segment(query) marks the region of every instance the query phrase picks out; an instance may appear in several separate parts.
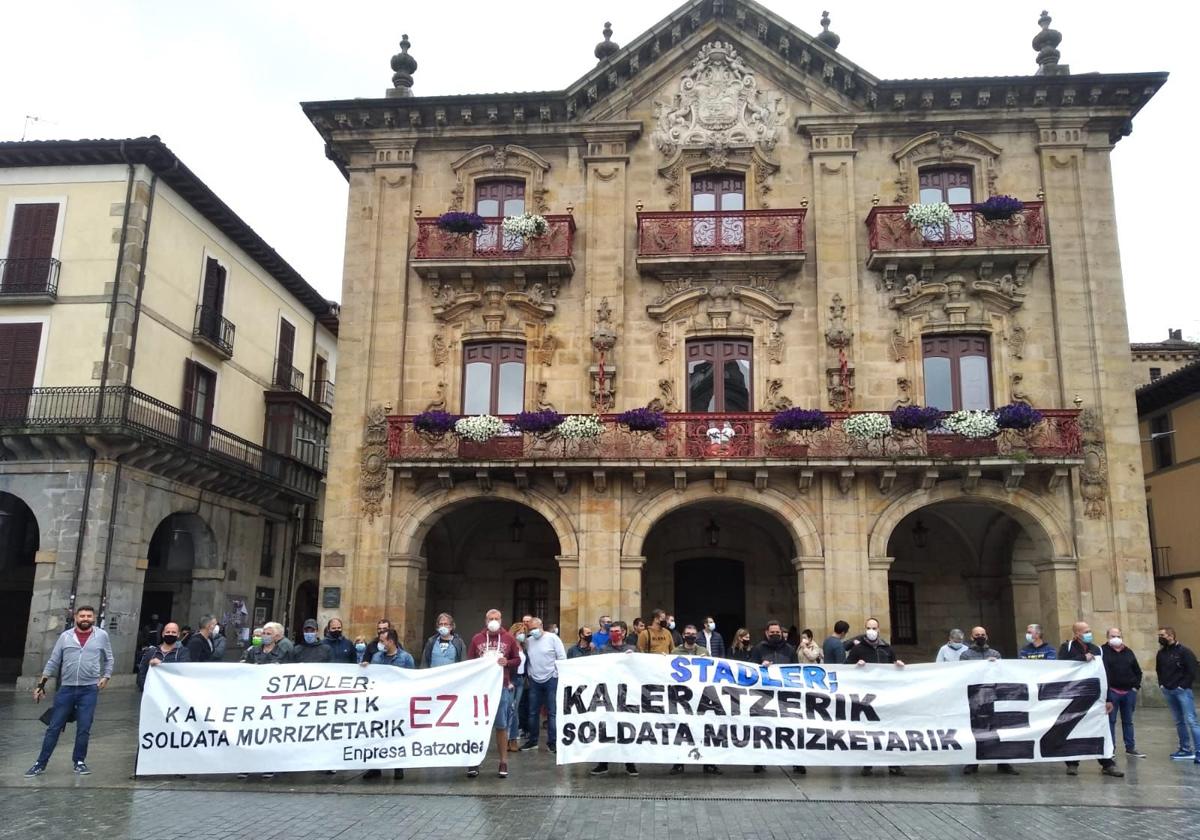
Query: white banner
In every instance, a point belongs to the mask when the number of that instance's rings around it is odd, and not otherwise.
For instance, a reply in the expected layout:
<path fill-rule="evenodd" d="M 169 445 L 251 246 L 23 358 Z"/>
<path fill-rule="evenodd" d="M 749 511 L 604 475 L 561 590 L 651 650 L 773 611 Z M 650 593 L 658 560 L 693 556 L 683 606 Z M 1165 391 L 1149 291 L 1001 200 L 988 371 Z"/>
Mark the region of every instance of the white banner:
<path fill-rule="evenodd" d="M 138 775 L 326 770 L 478 765 L 493 740 L 493 725 L 504 675 L 492 657 L 432 669 L 412 670 L 380 665 L 314 664 L 310 665 L 166 664 L 150 669 L 140 709 L 137 768 Z"/>
<path fill-rule="evenodd" d="M 557 763 L 616 762 L 782 765 L 924 765 L 1077 760 L 1112 755 L 1113 749 L 1105 706 L 1107 687 L 1102 663 L 994 661 L 912 665 L 901 669 L 893 665 L 841 666 L 781 665 L 768 667 L 704 657 L 627 654 L 578 658 L 559 663 Z"/>

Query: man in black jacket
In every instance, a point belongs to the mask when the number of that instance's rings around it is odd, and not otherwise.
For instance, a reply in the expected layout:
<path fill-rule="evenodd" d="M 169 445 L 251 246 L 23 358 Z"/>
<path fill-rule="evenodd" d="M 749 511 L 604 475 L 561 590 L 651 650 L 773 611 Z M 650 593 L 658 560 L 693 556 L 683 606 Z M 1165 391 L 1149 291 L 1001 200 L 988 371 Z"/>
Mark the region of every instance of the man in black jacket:
<path fill-rule="evenodd" d="M 1120 628 L 1114 627 L 1107 631 L 1107 641 L 1102 647 L 1102 656 L 1108 683 L 1108 701 L 1112 706 L 1109 717 L 1114 749 L 1116 744 L 1115 729 L 1118 711 L 1121 719 L 1126 756 L 1143 759 L 1145 755 L 1136 749 L 1133 715 L 1138 694 L 1141 690 L 1142 672 L 1136 656 L 1124 643 Z"/>
<path fill-rule="evenodd" d="M 217 622 L 215 617 L 211 615 L 205 615 L 200 618 L 198 631 L 189 635 L 184 643 L 189 655 L 191 662 L 207 662 L 213 660 L 214 649 L 213 632 Z"/>
<path fill-rule="evenodd" d="M 1083 621 L 1073 623 L 1073 637 L 1061 645 L 1057 656 L 1057 660 L 1092 661 L 1103 653 L 1093 642 L 1093 635 L 1088 623 Z M 1100 758 L 1099 762 L 1103 776 L 1123 777 L 1124 773 L 1118 769 L 1112 758 Z M 1066 763 L 1068 775 L 1078 776 L 1079 761 L 1071 761 Z M 1112 703 L 1106 702 L 1106 712 L 1112 713 Z"/>
<path fill-rule="evenodd" d="M 1200 764 L 1200 723 L 1198 723 L 1193 690 L 1198 668 L 1196 655 L 1178 641 L 1174 628 L 1160 627 L 1158 633 L 1160 649 L 1156 658 L 1156 670 L 1161 689 L 1175 720 L 1179 741 L 1179 750 L 1170 756 L 1174 760 L 1186 760 L 1191 756 L 1196 764 Z M 1192 750 L 1188 749 L 1189 733 L 1192 741 Z"/>
<path fill-rule="evenodd" d="M 878 620 L 872 617 L 866 620 L 864 633 L 855 639 L 852 646 L 847 651 L 845 664 L 861 667 L 869 663 L 876 664 L 893 664 L 898 668 L 903 668 L 905 663 L 897 658 L 889 643 L 880 636 L 880 626 Z M 889 775 L 900 776 L 906 775 L 900 766 L 888 766 Z M 870 765 L 862 768 L 862 776 L 871 776 L 874 770 Z"/>
<path fill-rule="evenodd" d="M 763 665 L 790 664 L 797 662 L 796 650 L 784 640 L 783 628 L 780 622 L 776 620 L 769 620 L 765 627 L 765 638 L 750 650 L 750 661 L 759 663 Z"/>
<path fill-rule="evenodd" d="M 295 645 L 288 659 L 289 662 L 298 663 L 328 663 L 332 661 L 332 653 L 329 647 L 323 643 L 318 634 L 318 624 L 315 619 L 307 619 L 303 625 L 301 641 Z"/>

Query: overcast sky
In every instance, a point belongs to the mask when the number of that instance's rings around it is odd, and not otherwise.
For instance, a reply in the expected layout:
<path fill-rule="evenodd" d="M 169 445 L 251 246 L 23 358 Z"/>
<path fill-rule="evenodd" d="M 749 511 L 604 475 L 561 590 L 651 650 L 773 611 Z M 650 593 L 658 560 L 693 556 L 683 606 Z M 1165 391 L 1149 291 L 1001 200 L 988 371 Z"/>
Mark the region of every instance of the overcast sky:
<path fill-rule="evenodd" d="M 65 3 L 4 4 L 0 47 L 0 139 L 108 138 L 157 134 L 208 184 L 327 297 L 339 298 L 347 185 L 324 155 L 322 141 L 299 111 L 299 101 L 381 96 L 390 85 L 389 61 L 403 32 L 411 35 L 417 95 L 562 89 L 596 64 L 592 52 L 605 19 L 613 20 L 615 41 L 623 45 L 680 5 L 674 0 L 609 0 L 599 4 L 541 0 L 519 2 L 310 2 L 306 0 L 208 0 L 204 4 L 137 0 Z M 1196 3 L 1100 0 L 1049 0 L 1055 28 L 1063 32 L 1062 59 L 1075 72 L 1170 71 L 1172 79 L 1135 120 L 1133 135 L 1120 141 L 1113 155 L 1121 248 L 1132 338 L 1139 340 L 1165 339 L 1167 327 L 1182 327 L 1189 336 L 1200 337 L 1200 290 L 1175 255 L 1178 237 L 1193 237 L 1190 148 L 1198 135 L 1187 127 L 1199 101 Z M 809 33 L 817 33 L 822 8 L 829 8 L 842 54 L 879 78 L 1031 74 L 1036 68 L 1032 40 L 1042 2 L 920 3 L 770 0 L 764 4 Z"/>

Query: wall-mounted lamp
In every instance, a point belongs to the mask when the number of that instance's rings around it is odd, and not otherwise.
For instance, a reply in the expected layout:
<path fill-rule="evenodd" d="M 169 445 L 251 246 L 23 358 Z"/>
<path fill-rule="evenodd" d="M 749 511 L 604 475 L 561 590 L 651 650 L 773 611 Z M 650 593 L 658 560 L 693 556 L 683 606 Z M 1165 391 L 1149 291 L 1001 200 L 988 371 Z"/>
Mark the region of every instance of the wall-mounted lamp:
<path fill-rule="evenodd" d="M 510 524 L 510 531 L 512 542 L 517 543 L 522 541 L 523 532 L 525 525 L 518 515 L 514 515 L 514 518 Z"/>
<path fill-rule="evenodd" d="M 922 519 L 918 519 L 912 530 L 912 534 L 914 545 L 919 548 L 924 548 L 927 546 L 929 529 L 924 525 Z"/>
<path fill-rule="evenodd" d="M 708 542 L 711 547 L 717 546 L 719 542 L 720 532 L 720 526 L 715 522 L 715 518 L 710 517 L 710 521 L 706 527 L 705 530 L 708 536 Z"/>

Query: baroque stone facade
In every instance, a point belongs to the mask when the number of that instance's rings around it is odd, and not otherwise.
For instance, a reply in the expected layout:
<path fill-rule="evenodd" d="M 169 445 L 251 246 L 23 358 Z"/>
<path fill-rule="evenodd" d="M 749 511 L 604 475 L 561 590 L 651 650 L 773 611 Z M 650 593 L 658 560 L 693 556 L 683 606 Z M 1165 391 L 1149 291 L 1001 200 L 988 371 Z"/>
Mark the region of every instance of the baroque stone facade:
<path fill-rule="evenodd" d="M 606 613 L 629 620 L 665 603 L 688 622 L 713 613 L 726 631 L 772 617 L 822 632 L 836 620 L 877 615 L 902 649 L 931 652 L 949 627 L 987 621 L 1009 651 L 1032 620 L 1061 635 L 1077 617 L 1124 627 L 1136 650 L 1153 650 L 1154 602 L 1129 370 L 1100 363 L 1104 354 L 1128 344 L 1120 271 L 1113 228 L 1109 152 L 1165 77 L 1160 74 L 1074 76 L 1047 53 L 1028 78 L 880 81 L 844 57 L 832 32 L 814 38 L 753 2 L 694 0 L 621 49 L 606 39 L 596 68 L 561 92 L 445 98 L 413 96 L 411 75 L 382 98 L 309 103 L 303 107 L 351 185 L 343 300 L 344 369 L 333 427 L 323 584 L 343 590 L 341 615 L 360 628 L 387 614 L 414 644 L 441 609 L 457 610 L 460 628 L 473 627 L 484 607 L 544 611 L 567 630 Z M 1043 432 L 969 444 L 915 432 L 858 448 L 840 428 L 785 437 L 769 431 L 770 413 L 787 407 L 887 412 L 897 405 L 973 406 L 1023 402 L 1048 412 Z M 462 414 L 554 408 L 563 413 L 618 412 L 645 405 L 667 412 L 668 428 L 656 435 L 625 430 L 609 415 L 598 443 L 516 435 L 480 444 L 418 432 L 411 417 L 431 407 Z M 501 242 L 497 217 L 472 237 L 445 233 L 434 220 L 446 210 L 476 210 L 486 218 L 529 209 L 547 217 L 545 237 Z M 362 515 L 378 472 L 366 455 L 375 406 L 390 406 L 387 473 L 376 517 Z M 932 190 L 955 207 L 953 221 L 934 230 L 907 223 L 903 203 L 928 200 Z M 1022 211 L 994 222 L 970 207 L 994 194 L 1020 197 Z"/>

